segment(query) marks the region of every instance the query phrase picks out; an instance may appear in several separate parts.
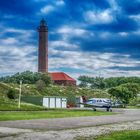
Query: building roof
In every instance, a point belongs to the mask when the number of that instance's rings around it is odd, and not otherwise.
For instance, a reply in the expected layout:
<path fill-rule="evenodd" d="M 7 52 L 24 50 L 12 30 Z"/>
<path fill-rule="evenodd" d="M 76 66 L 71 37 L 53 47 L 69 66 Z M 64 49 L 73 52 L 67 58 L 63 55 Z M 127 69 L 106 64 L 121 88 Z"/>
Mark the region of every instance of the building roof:
<path fill-rule="evenodd" d="M 52 80 L 55 81 L 63 81 L 61 80 L 66 81 L 76 81 L 76 80 L 70 77 L 70 76 L 63 72 L 53 72 L 55 73 L 50 73 L 51 77 Z"/>

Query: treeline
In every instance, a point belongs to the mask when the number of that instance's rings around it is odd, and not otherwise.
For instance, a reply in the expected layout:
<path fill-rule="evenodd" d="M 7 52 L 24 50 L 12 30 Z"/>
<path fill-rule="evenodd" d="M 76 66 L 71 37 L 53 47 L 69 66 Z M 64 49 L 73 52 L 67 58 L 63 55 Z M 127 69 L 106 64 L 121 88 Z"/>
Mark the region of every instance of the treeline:
<path fill-rule="evenodd" d="M 128 105 L 131 101 L 135 100 L 135 105 L 140 104 L 138 97 L 137 99 L 139 92 L 140 94 L 140 77 L 112 77 L 108 78 L 98 77 L 80 76 L 78 79 L 80 82 L 79 86 L 82 87 L 87 87 L 93 89 L 99 89 L 106 90 L 112 99 L 118 101 L 124 105 L 124 106 Z"/>
<path fill-rule="evenodd" d="M 92 77 L 86 76 L 82 75 L 84 76 L 79 76 L 78 81 L 79 79 L 79 83 L 80 82 L 78 86 L 81 87 L 87 87 L 95 89 L 106 89 L 122 85 L 122 84 L 131 83 L 136 83 L 140 85 L 140 77 L 112 77 L 108 78 L 98 77 Z M 41 73 L 28 71 L 24 71 L 26 72 L 17 73 L 13 75 L 10 76 L 0 77 L 0 82 L 8 83 L 12 83 L 19 84 L 20 79 L 25 84 L 36 84 L 36 82 L 40 80 L 44 81 L 47 85 L 51 83 L 51 79 L 49 75 L 46 73 Z"/>
<path fill-rule="evenodd" d="M 94 77 L 84 76 L 80 76 L 78 79 L 80 82 L 79 86 L 82 87 L 87 87 L 97 89 L 105 89 L 114 87 L 119 86 L 123 84 L 130 83 L 136 83 L 140 85 L 140 77 L 112 77 L 108 78 L 98 77 Z"/>
<path fill-rule="evenodd" d="M 20 80 L 22 80 L 22 83 L 27 84 L 36 84 L 36 82 L 41 80 L 42 81 L 47 85 L 49 85 L 51 83 L 51 79 L 49 75 L 46 73 L 41 73 L 28 71 L 24 71 L 26 72 L 17 73 L 11 76 L 7 76 L 3 77 L 0 78 L 0 82 L 8 83 L 12 83 L 19 84 Z"/>

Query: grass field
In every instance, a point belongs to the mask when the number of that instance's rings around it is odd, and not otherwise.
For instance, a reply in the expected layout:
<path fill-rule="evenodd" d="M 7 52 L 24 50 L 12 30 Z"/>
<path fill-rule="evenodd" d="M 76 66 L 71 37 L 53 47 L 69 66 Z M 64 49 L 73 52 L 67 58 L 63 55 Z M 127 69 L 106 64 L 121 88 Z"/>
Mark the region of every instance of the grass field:
<path fill-rule="evenodd" d="M 140 140 L 140 130 L 135 130 L 133 131 L 128 131 L 114 132 L 112 134 L 105 136 L 98 137 L 96 140 Z"/>
<path fill-rule="evenodd" d="M 140 106 L 128 106 L 125 108 L 130 109 L 140 109 Z"/>
<path fill-rule="evenodd" d="M 38 111 L 1 111 L 0 114 L 0 121 L 13 120 L 26 120 L 33 119 L 50 118 L 57 118 L 72 117 L 89 116 L 93 116 L 108 115 L 112 115 L 116 113 L 109 112 L 95 111 L 97 112 L 85 110 L 74 110 L 62 109 L 56 110 L 56 109 L 54 110 Z"/>
<path fill-rule="evenodd" d="M 125 130 L 123 131 L 119 131 L 113 132 L 110 134 L 108 134 L 95 137 L 97 138 L 90 136 L 92 137 L 79 137 L 75 140 L 140 140 L 140 130 Z"/>

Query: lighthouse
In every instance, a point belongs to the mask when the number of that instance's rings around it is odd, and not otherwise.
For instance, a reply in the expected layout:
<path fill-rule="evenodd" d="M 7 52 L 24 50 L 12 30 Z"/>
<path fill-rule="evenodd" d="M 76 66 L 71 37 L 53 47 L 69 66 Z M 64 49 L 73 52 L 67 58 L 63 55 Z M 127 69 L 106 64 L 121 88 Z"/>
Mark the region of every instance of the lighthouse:
<path fill-rule="evenodd" d="M 39 38 L 38 36 L 39 41 L 38 52 L 38 72 L 48 72 L 48 27 L 45 20 L 43 18 L 40 22 L 40 26 L 38 28 Z"/>
<path fill-rule="evenodd" d="M 45 20 L 43 18 L 40 22 L 40 26 L 38 28 L 38 36 L 39 34 L 38 41 L 39 41 L 38 46 L 39 44 L 38 49 L 38 72 L 47 73 L 48 73 L 48 27 Z M 69 86 L 76 86 L 76 80 L 70 77 L 70 76 L 63 72 L 52 72 L 54 73 L 49 73 L 50 76 L 52 81 L 53 81 L 55 85 L 56 84 L 66 86 L 64 85 Z"/>

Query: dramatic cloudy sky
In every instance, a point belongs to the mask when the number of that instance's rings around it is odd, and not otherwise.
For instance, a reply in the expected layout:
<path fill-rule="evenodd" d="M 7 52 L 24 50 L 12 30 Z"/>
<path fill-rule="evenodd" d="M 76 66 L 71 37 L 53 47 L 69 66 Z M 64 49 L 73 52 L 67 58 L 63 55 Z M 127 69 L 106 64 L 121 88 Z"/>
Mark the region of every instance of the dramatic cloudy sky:
<path fill-rule="evenodd" d="M 0 76 L 21 72 L 26 70 L 37 71 L 38 36 L 36 29 L 39 24 L 41 18 L 46 18 L 49 29 L 49 71 L 63 71 L 76 78 L 80 75 L 105 76 L 105 77 L 116 76 L 140 76 L 140 0 L 0 0 Z"/>

